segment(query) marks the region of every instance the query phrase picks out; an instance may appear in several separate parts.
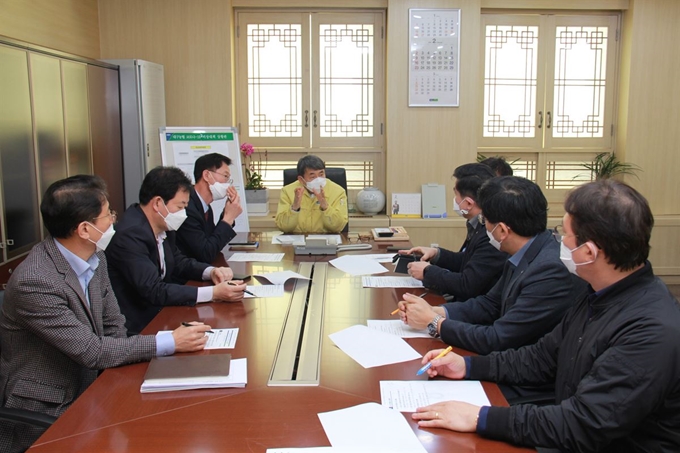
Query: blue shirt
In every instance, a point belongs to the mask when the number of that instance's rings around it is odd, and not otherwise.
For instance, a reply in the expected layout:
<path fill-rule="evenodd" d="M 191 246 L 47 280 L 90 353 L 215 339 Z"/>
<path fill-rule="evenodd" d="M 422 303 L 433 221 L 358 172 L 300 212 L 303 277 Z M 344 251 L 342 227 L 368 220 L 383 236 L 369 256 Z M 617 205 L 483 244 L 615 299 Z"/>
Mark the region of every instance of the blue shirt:
<path fill-rule="evenodd" d="M 75 273 L 85 295 L 88 308 L 90 308 L 90 303 L 88 287 L 89 283 L 93 276 L 99 264 L 100 260 L 96 253 L 93 253 L 91 257 L 86 261 L 75 254 L 62 245 L 58 240 L 54 239 L 56 245 Z M 156 337 L 156 352 L 157 356 L 161 356 L 172 355 L 175 350 L 175 342 L 171 332 L 159 333 Z"/>

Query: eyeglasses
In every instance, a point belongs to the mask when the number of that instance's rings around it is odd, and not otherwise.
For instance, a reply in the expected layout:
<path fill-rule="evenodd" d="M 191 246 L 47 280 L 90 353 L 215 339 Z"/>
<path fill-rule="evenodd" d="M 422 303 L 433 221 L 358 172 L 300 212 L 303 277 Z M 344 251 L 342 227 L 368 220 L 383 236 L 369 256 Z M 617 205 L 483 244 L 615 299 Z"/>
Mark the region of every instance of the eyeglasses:
<path fill-rule="evenodd" d="M 233 184 L 233 180 L 230 175 L 221 173 L 214 171 L 212 171 L 210 172 L 221 176 L 226 179 L 225 183 Z"/>
<path fill-rule="evenodd" d="M 117 220 L 117 215 L 116 211 L 112 210 L 109 210 L 109 214 L 94 218 L 90 219 L 93 221 L 95 221 L 103 218 L 110 217 L 113 223 L 115 224 Z"/>
<path fill-rule="evenodd" d="M 567 234 L 565 233 L 562 225 L 557 225 L 552 231 L 553 236 L 558 243 L 561 243 L 565 237 L 578 237 L 577 235 L 571 234 Z"/>
<path fill-rule="evenodd" d="M 349 243 L 367 243 L 371 240 L 372 236 L 368 234 L 358 234 L 354 236 L 348 236 L 347 240 L 348 240 Z"/>

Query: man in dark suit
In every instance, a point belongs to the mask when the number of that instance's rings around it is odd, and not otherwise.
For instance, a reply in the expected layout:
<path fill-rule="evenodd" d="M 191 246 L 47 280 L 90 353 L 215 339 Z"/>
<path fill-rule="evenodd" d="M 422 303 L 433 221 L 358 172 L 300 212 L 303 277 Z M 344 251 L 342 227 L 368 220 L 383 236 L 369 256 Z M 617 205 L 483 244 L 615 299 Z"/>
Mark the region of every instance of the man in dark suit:
<path fill-rule="evenodd" d="M 477 193 L 483 183 L 494 177 L 493 171 L 487 166 L 477 163 L 470 163 L 456 168 L 453 175 L 455 179 L 453 209 L 459 215 L 467 219 L 467 236 L 459 252 L 454 252 L 442 248 L 424 247 L 420 246 L 399 253 L 423 255 L 419 261 L 408 263 L 408 271 L 411 276 L 422 281 L 425 287 L 453 296 L 453 300 L 462 301 L 487 293 L 499 279 L 508 256 L 505 252 L 496 249 L 489 242 L 484 224 L 479 221 L 481 210 L 477 201 Z"/>
<path fill-rule="evenodd" d="M 186 209 L 187 218 L 177 232 L 177 246 L 182 253 L 201 262 L 212 263 L 219 253 L 236 234 L 232 226 L 242 211 L 239 195 L 232 185 L 231 173 L 229 167 L 231 161 L 228 157 L 218 153 L 210 153 L 197 159 L 194 166 L 194 176 L 195 184 L 190 193 L 189 202 Z M 215 225 L 211 202 L 227 198 L 226 204 L 220 220 Z"/>
<path fill-rule="evenodd" d="M 241 282 L 232 282 L 233 272 L 228 268 L 211 266 L 187 257 L 177 249 L 175 233 L 186 218 L 185 210 L 188 203 L 191 183 L 181 169 L 174 167 L 156 167 L 147 174 L 140 189 L 140 204 L 131 205 L 126 211 L 106 252 L 111 282 L 122 311 L 126 318 L 126 325 L 130 333 L 139 333 L 165 305 L 193 305 L 197 303 L 213 301 L 241 301 L 246 285 Z M 177 283 L 186 280 L 211 280 L 216 286 L 194 287 Z"/>
<path fill-rule="evenodd" d="M 490 179 L 480 189 L 478 198 L 485 221 L 486 232 L 492 245 L 512 256 L 506 261 L 500 280 L 488 293 L 460 303 L 449 303 L 435 308 L 420 298 L 407 293 L 399 304 L 401 317 L 406 323 L 415 328 L 427 328 L 432 336 L 439 337 L 448 344 L 481 354 L 533 344 L 557 325 L 576 295 L 585 290 L 585 283 L 570 274 L 560 260 L 560 248 L 547 227 L 547 201 L 536 184 L 524 178 L 507 176 Z"/>
<path fill-rule="evenodd" d="M 35 246 L 28 256 L 16 269 L 9 281 L 0 316 L 0 384 L 4 406 L 35 411 L 59 417 L 97 377 L 99 370 L 124 364 L 148 360 L 155 356 L 203 349 L 206 341 L 205 332 L 211 327 L 199 323 L 190 327 L 182 327 L 164 335 L 127 336 L 124 321 L 109 281 L 104 250 L 112 236 L 116 213 L 110 211 L 104 182 L 97 176 L 78 175 L 54 183 L 47 190 L 40 205 L 44 224 L 51 236 Z M 23 451 L 40 435 L 39 429 L 3 421 L 0 425 L 0 452 Z"/>

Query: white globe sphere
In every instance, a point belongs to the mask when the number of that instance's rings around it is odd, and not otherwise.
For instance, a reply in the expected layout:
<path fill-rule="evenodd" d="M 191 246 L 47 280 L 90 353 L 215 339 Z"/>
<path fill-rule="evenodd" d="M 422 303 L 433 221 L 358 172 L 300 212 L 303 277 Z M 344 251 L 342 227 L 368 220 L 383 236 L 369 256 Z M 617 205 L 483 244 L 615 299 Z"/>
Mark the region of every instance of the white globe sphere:
<path fill-rule="evenodd" d="M 373 187 L 367 187 L 358 193 L 356 199 L 356 206 L 363 214 L 373 215 L 382 211 L 385 205 L 386 199 L 384 193 L 377 188 Z"/>

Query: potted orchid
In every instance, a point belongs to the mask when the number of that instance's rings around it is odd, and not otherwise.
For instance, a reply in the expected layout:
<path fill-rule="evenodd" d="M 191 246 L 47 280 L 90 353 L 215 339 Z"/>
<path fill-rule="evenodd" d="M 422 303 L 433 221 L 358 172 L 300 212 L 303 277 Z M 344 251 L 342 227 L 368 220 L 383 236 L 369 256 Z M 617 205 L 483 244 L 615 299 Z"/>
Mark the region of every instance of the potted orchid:
<path fill-rule="evenodd" d="M 262 153 L 255 154 L 255 149 L 252 144 L 245 142 L 240 147 L 240 151 L 243 157 L 243 164 L 245 175 L 245 182 L 244 186 L 245 192 L 245 197 L 249 207 L 249 214 L 267 212 L 268 210 L 268 189 L 264 186 L 262 173 L 263 169 Z M 266 164 L 267 153 L 265 149 L 264 155 Z"/>

